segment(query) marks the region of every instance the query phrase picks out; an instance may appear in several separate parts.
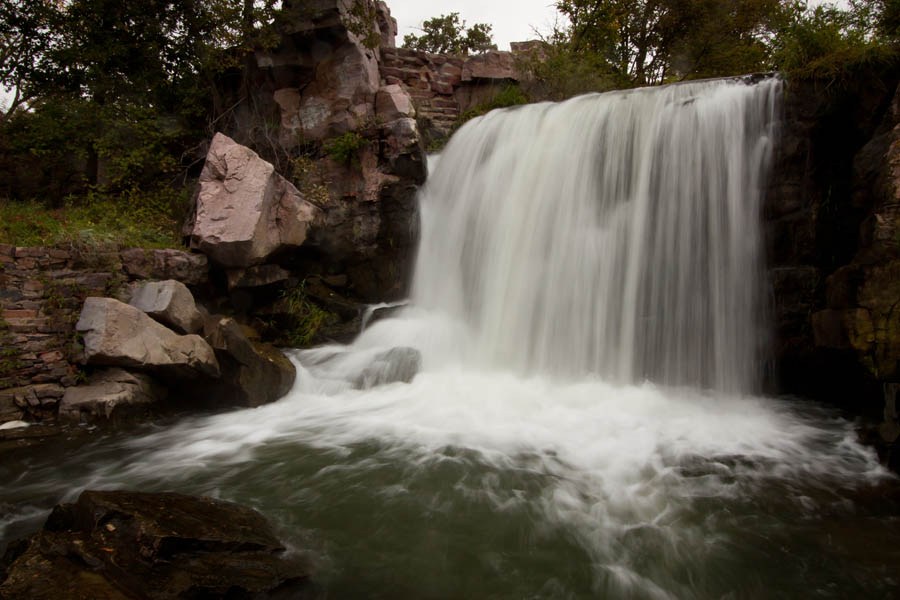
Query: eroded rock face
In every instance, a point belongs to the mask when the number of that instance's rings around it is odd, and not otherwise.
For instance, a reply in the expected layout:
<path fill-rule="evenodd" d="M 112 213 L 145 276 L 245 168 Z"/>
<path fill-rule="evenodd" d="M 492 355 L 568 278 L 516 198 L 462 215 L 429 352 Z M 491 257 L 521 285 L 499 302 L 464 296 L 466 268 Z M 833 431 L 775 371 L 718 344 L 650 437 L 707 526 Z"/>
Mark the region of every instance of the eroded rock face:
<path fill-rule="evenodd" d="M 291 277 L 291 273 L 277 265 L 261 265 L 244 269 L 234 269 L 227 271 L 227 282 L 229 290 L 241 288 L 252 288 L 261 287 L 285 281 Z"/>
<path fill-rule="evenodd" d="M 216 134 L 212 141 L 204 168 L 200 177 L 200 186 L 190 231 L 191 246 L 203 252 L 214 262 L 224 267 L 243 268 L 263 263 L 275 253 L 301 246 L 306 240 L 309 229 L 315 225 L 320 213 L 318 208 L 304 199 L 296 188 L 275 172 L 273 165 L 263 160 L 253 151 L 222 134 Z"/>
<path fill-rule="evenodd" d="M 475 79 L 503 79 L 518 80 L 519 76 L 515 68 L 514 56 L 511 52 L 490 51 L 483 54 L 471 57 L 464 63 L 462 74 L 462 81 L 469 81 Z"/>
<path fill-rule="evenodd" d="M 774 343 L 779 391 L 815 397 L 873 417 L 881 416 L 890 386 L 900 381 L 900 312 L 896 309 L 900 292 L 900 87 L 900 71 L 895 67 L 874 67 L 843 89 L 825 91 L 821 82 L 787 82 L 785 93 L 785 116 L 766 209 L 771 281 L 774 292 L 776 329 Z"/>
<path fill-rule="evenodd" d="M 7 573 L 0 587 L 1 598 L 95 600 L 99 599 L 246 598 L 311 598 L 314 591 L 309 564 L 288 555 L 264 518 L 254 510 L 219 500 L 168 493 L 106 492 L 85 491 L 74 504 L 60 504 L 52 512 L 42 530 L 27 540 L 12 543 L 0 569 L 0 575 Z"/>
<path fill-rule="evenodd" d="M 149 282 L 142 284 L 134 290 L 129 304 L 141 310 L 159 322 L 179 332 L 187 334 L 198 332 L 202 327 L 202 317 L 196 306 L 193 296 L 185 285 L 175 280 L 169 280 L 158 282 Z"/>
<path fill-rule="evenodd" d="M 299 254 L 314 255 L 314 274 L 342 274 L 349 278 L 348 288 L 357 299 L 372 302 L 396 299 L 406 294 L 418 228 L 415 193 L 426 177 L 426 160 L 410 95 L 398 85 L 389 85 L 379 62 L 383 47 L 392 47 L 396 32 L 387 4 L 370 2 L 372 23 L 361 23 L 353 3 L 342 0 L 322 0 L 315 2 L 283 2 L 278 27 L 280 39 L 272 48 L 256 52 L 256 70 L 250 74 L 253 102 L 242 102 L 238 90 L 226 90 L 235 104 L 235 118 L 226 133 L 271 160 L 283 174 L 289 174 L 303 197 L 321 208 L 321 219 L 308 229 L 300 253 L 274 251 L 265 259 L 256 251 L 250 261 L 210 255 L 213 262 L 232 270 L 270 263 L 293 270 L 301 280 L 307 275 L 290 258 Z M 338 157 L 328 149 L 346 133 L 350 136 L 342 141 L 354 147 L 348 157 Z M 299 175 L 290 159 L 299 155 L 313 166 L 310 175 Z M 278 114 L 278 129 L 272 132 L 268 121 L 260 124 L 261 114 Z M 210 229 L 208 248 L 222 243 L 211 238 L 222 237 Z M 263 128 L 270 132 L 264 140 L 256 133 Z M 237 241 L 250 246 L 247 234 Z M 279 147 L 271 154 L 273 142 Z"/>
<path fill-rule="evenodd" d="M 87 298 L 75 328 L 83 337 L 85 362 L 89 365 L 112 366 L 149 371 L 164 377 L 182 378 L 203 377 L 219 377 L 219 366 L 212 348 L 198 335 L 179 335 L 152 319 L 139 309 L 110 298 Z"/>
<path fill-rule="evenodd" d="M 59 418 L 64 421 L 83 422 L 119 422 L 124 420 L 144 417 L 167 396 L 167 390 L 148 375 L 129 372 L 116 368 L 98 371 L 92 375 L 87 385 L 67 388 L 59 407 Z"/>
<path fill-rule="evenodd" d="M 124 270 L 130 277 L 138 279 L 175 280 L 187 285 L 200 285 L 207 282 L 209 266 L 207 256 L 200 254 L 195 254 L 172 249 L 153 250 L 140 248 L 133 248 L 120 251 L 120 258 Z"/>

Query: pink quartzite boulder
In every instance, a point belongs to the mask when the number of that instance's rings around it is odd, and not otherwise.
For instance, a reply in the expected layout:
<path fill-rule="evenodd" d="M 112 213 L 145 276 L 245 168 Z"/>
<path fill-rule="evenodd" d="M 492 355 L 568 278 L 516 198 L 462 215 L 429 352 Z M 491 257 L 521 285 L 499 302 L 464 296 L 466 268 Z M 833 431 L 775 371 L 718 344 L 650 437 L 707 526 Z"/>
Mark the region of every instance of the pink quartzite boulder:
<path fill-rule="evenodd" d="M 219 377 L 220 371 L 213 349 L 198 335 L 179 335 L 155 321 L 139 309 L 113 299 L 91 297 L 86 300 L 75 329 L 83 336 L 85 362 L 90 365 L 114 366 L 147 371 L 169 378 Z"/>
<path fill-rule="evenodd" d="M 275 172 L 273 165 L 260 158 L 255 152 L 222 134 L 217 134 L 213 139 L 201 177 L 195 215 L 190 228 L 191 246 L 207 255 L 214 262 L 224 267 L 241 268 L 263 263 L 272 255 L 285 249 L 299 247 L 306 241 L 308 232 L 320 216 L 320 210 L 304 199 L 295 187 Z"/>

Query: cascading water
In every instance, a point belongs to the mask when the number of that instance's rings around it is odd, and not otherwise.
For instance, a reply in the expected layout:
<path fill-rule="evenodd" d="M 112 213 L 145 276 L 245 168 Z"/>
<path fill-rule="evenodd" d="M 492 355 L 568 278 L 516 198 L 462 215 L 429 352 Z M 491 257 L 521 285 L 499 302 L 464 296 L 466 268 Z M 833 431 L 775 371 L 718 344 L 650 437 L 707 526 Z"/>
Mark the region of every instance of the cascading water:
<path fill-rule="evenodd" d="M 422 194 L 422 241 L 411 304 L 395 317 L 373 322 L 353 344 L 294 352 L 299 380 L 288 398 L 257 409 L 193 418 L 134 436 L 108 436 L 70 452 L 58 447 L 27 451 L 0 464 L 1 539 L 6 540 L 37 526 L 49 506 L 86 488 L 123 487 L 215 495 L 254 506 L 275 522 L 285 541 L 310 550 L 320 565 L 319 580 L 332 598 L 643 598 L 888 597 L 896 592 L 896 567 L 880 558 L 896 552 L 898 506 L 883 493 L 893 482 L 856 438 L 851 424 L 814 405 L 754 396 L 764 325 L 761 303 L 759 213 L 781 84 L 773 80 L 754 85 L 724 80 L 588 97 L 491 113 L 466 125 L 447 146 Z M 423 367 L 412 381 L 359 390 L 374 365 L 413 355 L 399 346 L 420 350 Z"/>
<path fill-rule="evenodd" d="M 757 86 L 721 81 L 582 97 L 561 105 L 534 105 L 491 115 L 461 130 L 450 143 L 424 194 L 422 247 L 415 282 L 414 303 L 439 310 L 469 324 L 477 332 L 474 349 L 477 361 L 520 370 L 579 375 L 591 372 L 625 384 L 648 379 L 662 383 L 702 385 L 725 391 L 752 391 L 757 380 L 760 344 L 760 202 L 773 142 L 772 131 L 781 82 L 773 79 Z"/>

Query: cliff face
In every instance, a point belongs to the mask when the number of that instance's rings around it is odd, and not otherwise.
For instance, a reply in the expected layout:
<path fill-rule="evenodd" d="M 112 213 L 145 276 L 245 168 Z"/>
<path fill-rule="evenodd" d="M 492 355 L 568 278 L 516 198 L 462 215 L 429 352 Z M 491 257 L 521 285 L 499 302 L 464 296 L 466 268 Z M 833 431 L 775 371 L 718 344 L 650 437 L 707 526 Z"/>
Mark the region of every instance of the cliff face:
<path fill-rule="evenodd" d="M 812 81 L 786 84 L 783 127 L 765 214 L 775 323 L 774 356 L 774 383 L 778 391 L 822 399 L 870 416 L 891 415 L 900 376 L 900 89 L 900 68 L 864 72 L 841 85 Z"/>
<path fill-rule="evenodd" d="M 381 49 L 393 47 L 397 28 L 384 2 L 356 3 L 344 0 L 319 0 L 301 3 L 284 3 L 279 19 L 279 37 L 273 48 L 257 51 L 251 63 L 222 82 L 223 102 L 234 107 L 224 115 L 217 128 L 240 144 L 251 147 L 296 185 L 304 199 L 320 208 L 322 216 L 300 251 L 269 261 L 298 274 L 301 279 L 309 274 L 346 277 L 347 283 L 338 291 L 368 302 L 402 298 L 408 283 L 417 231 L 415 192 L 426 176 L 425 156 L 411 100 L 404 90 L 386 83 L 381 65 Z"/>

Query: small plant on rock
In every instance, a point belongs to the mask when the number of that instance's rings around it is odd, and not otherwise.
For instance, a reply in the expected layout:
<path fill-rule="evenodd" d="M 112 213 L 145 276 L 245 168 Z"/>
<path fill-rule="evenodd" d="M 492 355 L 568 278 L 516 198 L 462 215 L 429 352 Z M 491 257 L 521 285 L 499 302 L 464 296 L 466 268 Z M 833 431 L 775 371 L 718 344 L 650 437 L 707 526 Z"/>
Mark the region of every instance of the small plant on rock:
<path fill-rule="evenodd" d="M 361 149 L 365 147 L 366 141 L 362 136 L 355 132 L 348 132 L 330 140 L 325 144 L 324 149 L 328 156 L 337 162 L 342 164 L 349 165 L 358 160 L 358 154 Z"/>

